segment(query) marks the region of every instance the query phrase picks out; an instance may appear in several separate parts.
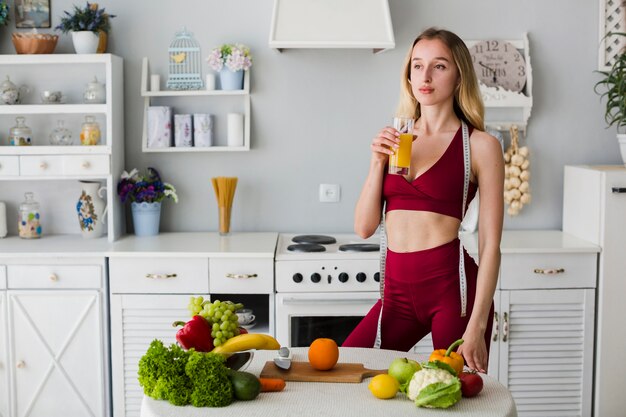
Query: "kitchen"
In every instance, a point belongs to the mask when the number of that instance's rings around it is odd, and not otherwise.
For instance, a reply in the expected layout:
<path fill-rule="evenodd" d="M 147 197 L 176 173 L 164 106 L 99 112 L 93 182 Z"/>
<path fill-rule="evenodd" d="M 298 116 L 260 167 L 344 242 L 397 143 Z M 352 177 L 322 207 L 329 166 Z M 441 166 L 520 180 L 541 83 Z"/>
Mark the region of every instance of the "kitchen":
<path fill-rule="evenodd" d="M 218 216 L 210 178 L 217 176 L 237 176 L 239 180 L 232 215 L 232 229 L 234 233 L 247 232 L 314 233 L 327 234 L 352 233 L 354 204 L 367 171 L 371 137 L 392 117 L 398 94 L 399 67 L 410 42 L 424 28 L 434 25 L 451 29 L 465 39 L 517 39 L 528 32 L 533 73 L 533 107 L 522 143 L 531 149 L 533 201 L 516 217 L 505 216 L 505 230 L 560 230 L 563 226 L 564 165 L 594 164 L 621 165 L 613 129 L 605 129 L 601 99 L 594 93 L 599 39 L 599 1 L 513 2 L 489 1 L 389 2 L 396 47 L 378 55 L 364 49 L 290 49 L 279 53 L 267 45 L 272 11 L 271 2 L 238 0 L 226 2 L 192 0 L 182 3 L 124 2 L 113 0 L 100 4 L 117 17 L 112 22 L 109 52 L 124 58 L 124 170 L 156 166 L 166 180 L 177 187 L 180 203 L 165 202 L 162 213 L 161 232 L 217 232 Z M 204 57 L 213 48 L 225 42 L 240 42 L 250 46 L 254 60 L 250 73 L 252 100 L 250 152 L 194 153 L 146 153 L 141 150 L 143 99 L 140 94 L 141 58 L 149 57 L 152 71 L 167 74 L 167 49 L 175 33 L 185 25 L 200 43 Z M 9 211 L 16 210 L 27 184 L 38 196 L 43 209 L 68 202 L 70 210 L 50 210 L 46 227 L 50 233 L 74 233 L 76 218 L 72 208 L 80 187 L 72 182 L 54 180 L 43 184 L 36 181 L 5 181 L 0 188 L 0 200 L 7 201 Z M 319 202 L 319 184 L 339 184 L 341 201 L 334 203 Z M 53 1 L 51 13 L 53 27 L 64 9 L 69 11 L 72 1 Z M 55 53 L 73 53 L 70 37 L 62 34 Z M 15 53 L 8 36 L 3 35 L 1 46 L 4 54 Z M 17 227 L 9 222 L 9 235 L 15 235 Z M 12 25 L 1 31 L 9 35 Z"/>

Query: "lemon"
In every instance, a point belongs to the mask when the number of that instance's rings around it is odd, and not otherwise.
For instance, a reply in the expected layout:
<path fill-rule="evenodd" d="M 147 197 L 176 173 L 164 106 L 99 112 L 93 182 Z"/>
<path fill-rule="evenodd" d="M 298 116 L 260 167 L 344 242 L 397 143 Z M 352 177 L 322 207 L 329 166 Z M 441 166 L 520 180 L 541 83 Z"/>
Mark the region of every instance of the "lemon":
<path fill-rule="evenodd" d="M 369 390 L 371 391 L 374 396 L 380 399 L 387 399 L 395 397 L 395 396 L 399 389 L 399 383 L 396 378 L 388 374 L 381 374 L 376 376 L 372 379 L 368 385 Z"/>

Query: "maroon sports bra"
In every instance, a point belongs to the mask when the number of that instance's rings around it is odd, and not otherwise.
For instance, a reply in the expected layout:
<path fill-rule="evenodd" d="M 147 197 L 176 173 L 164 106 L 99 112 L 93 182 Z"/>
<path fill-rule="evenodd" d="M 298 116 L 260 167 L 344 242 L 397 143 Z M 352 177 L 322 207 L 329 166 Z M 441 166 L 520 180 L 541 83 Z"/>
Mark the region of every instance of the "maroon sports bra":
<path fill-rule="evenodd" d="M 409 182 L 401 175 L 387 174 L 386 169 L 383 182 L 383 197 L 386 202 L 386 212 L 397 210 L 429 211 L 453 217 L 462 220 L 462 212 L 464 181 L 464 159 L 463 150 L 462 127 L 459 127 L 449 146 L 435 164 L 413 181 Z M 470 181 L 469 186 L 466 208 L 477 192 L 477 184 Z M 468 131 L 470 136 L 474 128 L 468 125 Z"/>

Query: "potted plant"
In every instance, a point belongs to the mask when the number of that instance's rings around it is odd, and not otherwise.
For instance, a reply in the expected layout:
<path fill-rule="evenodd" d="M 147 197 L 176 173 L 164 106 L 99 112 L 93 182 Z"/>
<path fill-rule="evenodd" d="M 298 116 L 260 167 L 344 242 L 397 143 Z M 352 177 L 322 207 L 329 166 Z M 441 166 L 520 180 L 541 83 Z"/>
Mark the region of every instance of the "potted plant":
<path fill-rule="evenodd" d="M 80 54 L 89 53 L 105 53 L 107 44 L 107 35 L 110 29 L 110 19 L 117 16 L 106 13 L 105 8 L 99 8 L 97 3 L 92 3 L 86 2 L 86 6 L 82 8 L 75 5 L 72 13 L 65 11 L 61 18 L 61 22 L 55 29 L 66 33 L 71 32 L 74 46 L 76 53 Z"/>
<path fill-rule="evenodd" d="M 250 49 L 246 46 L 241 44 L 224 44 L 219 47 L 212 50 L 207 60 L 209 66 L 220 74 L 220 81 L 222 90 L 235 90 L 243 88 L 243 72 L 249 69 L 252 64 L 252 58 L 250 53 Z"/>
<path fill-rule="evenodd" d="M 5 0 L 1 0 L 0 3 L 0 26 L 6 26 L 10 20 L 9 13 L 9 7 L 6 1 Z"/>
<path fill-rule="evenodd" d="M 134 169 L 129 173 L 124 171 L 117 186 L 117 191 L 122 203 L 130 201 L 134 227 L 136 236 L 152 236 L 158 234 L 161 208 L 161 202 L 166 198 L 172 198 L 176 204 L 179 201 L 174 186 L 168 183 L 162 181 L 160 176 L 157 170 L 149 166 L 145 174 L 139 174 L 138 170 Z"/>
<path fill-rule="evenodd" d="M 603 98 L 606 97 L 605 118 L 606 123 L 610 126 L 616 125 L 617 129 L 617 137 L 623 162 L 626 166 L 626 134 L 620 132 L 626 125 L 626 51 L 622 50 L 619 55 L 615 56 L 615 61 L 609 70 L 605 71 L 596 71 L 604 77 L 594 85 L 594 91 Z M 618 32 L 611 32 L 605 36 L 626 36 L 626 33 Z"/>

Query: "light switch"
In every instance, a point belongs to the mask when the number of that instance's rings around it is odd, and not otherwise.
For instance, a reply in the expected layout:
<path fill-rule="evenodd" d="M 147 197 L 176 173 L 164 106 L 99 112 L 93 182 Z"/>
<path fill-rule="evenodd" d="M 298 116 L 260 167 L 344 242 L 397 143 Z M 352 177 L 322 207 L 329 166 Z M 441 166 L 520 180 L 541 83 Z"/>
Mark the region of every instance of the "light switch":
<path fill-rule="evenodd" d="M 319 202 L 340 202 L 340 186 L 337 184 L 320 184 L 319 191 Z"/>

